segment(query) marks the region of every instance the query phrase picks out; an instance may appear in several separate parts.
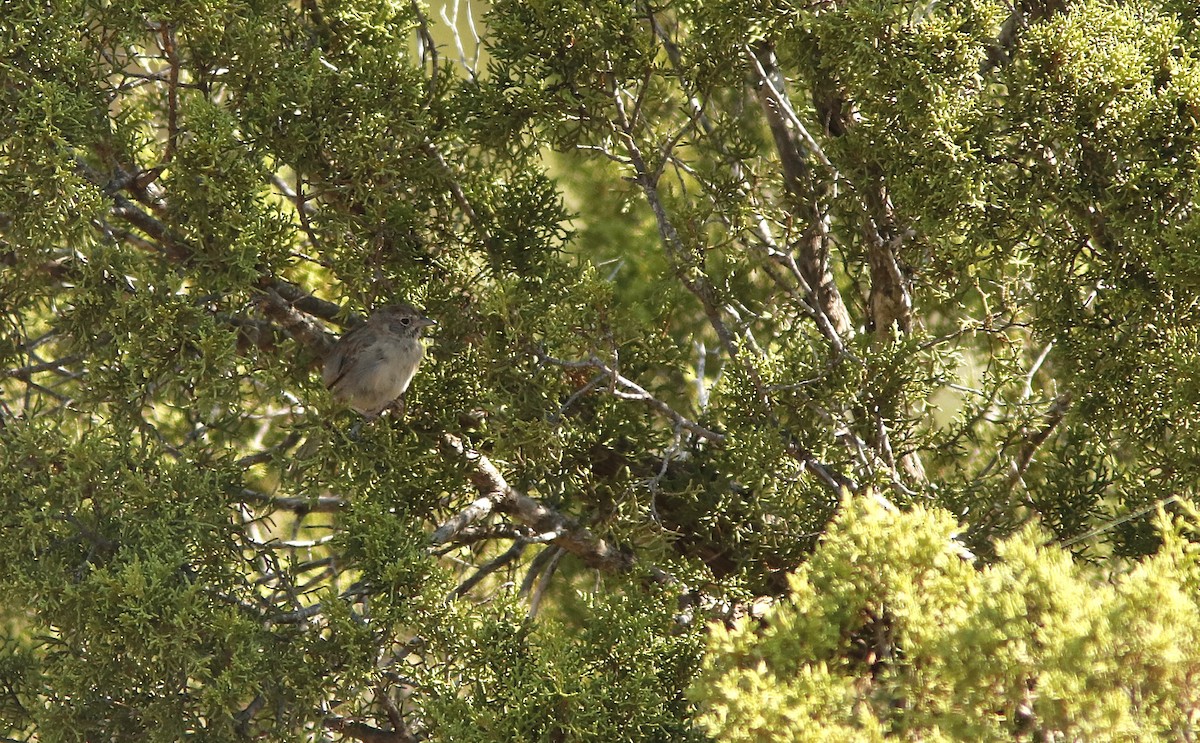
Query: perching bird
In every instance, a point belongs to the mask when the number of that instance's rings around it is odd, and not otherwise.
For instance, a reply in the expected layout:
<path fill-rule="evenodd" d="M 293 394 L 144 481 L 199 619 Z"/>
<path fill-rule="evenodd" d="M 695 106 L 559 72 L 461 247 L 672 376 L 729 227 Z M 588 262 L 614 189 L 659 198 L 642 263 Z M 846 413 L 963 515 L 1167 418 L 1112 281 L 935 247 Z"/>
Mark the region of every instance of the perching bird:
<path fill-rule="evenodd" d="M 401 303 L 380 308 L 371 313 L 366 322 L 346 333 L 332 348 L 323 366 L 322 378 L 326 387 L 332 391 L 335 400 L 346 404 L 369 419 L 375 418 L 402 396 L 409 386 L 424 355 L 424 347 L 420 340 L 424 328 L 435 325 L 435 321 L 425 316 L 408 304 Z"/>

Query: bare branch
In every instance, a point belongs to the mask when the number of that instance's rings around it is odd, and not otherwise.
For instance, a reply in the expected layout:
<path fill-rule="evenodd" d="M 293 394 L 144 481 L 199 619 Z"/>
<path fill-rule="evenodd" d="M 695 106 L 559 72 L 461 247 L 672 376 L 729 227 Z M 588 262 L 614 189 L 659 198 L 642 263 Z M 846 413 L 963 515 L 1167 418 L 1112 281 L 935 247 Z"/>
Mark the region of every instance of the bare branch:
<path fill-rule="evenodd" d="M 380 705 L 384 710 L 393 729 L 393 731 L 397 731 L 403 735 L 408 736 L 408 740 L 416 740 L 415 736 L 404 721 L 403 716 L 396 704 L 392 700 L 387 688 L 381 683 L 375 690 L 377 699 Z"/>
<path fill-rule="evenodd" d="M 464 458 L 472 467 L 471 481 L 484 497 L 492 500 L 494 509 L 509 514 L 537 532 L 555 535 L 548 541 L 577 557 L 590 567 L 612 572 L 628 572 L 637 562 L 633 555 L 619 550 L 571 518 L 555 511 L 529 496 L 511 487 L 499 470 L 484 454 L 466 447 L 462 440 L 447 432 L 442 438 L 447 448 Z M 651 569 L 656 581 L 667 582 L 671 579 L 667 574 Z"/>
<path fill-rule="evenodd" d="M 799 270 L 814 307 L 825 317 L 840 338 L 853 336 L 853 324 L 829 267 L 830 240 L 828 216 L 823 213 L 819 198 L 822 189 L 806 161 L 806 154 L 814 157 L 828 170 L 830 179 L 838 179 L 838 172 L 820 146 L 807 130 L 793 109 L 782 86 L 782 77 L 775 65 L 773 53 L 765 47 L 756 51 L 746 45 L 745 50 L 759 78 L 758 92 L 760 101 L 779 154 L 785 185 L 793 200 L 792 211 L 798 218 L 809 222 L 806 238 L 798 242 Z"/>
<path fill-rule="evenodd" d="M 131 201 L 119 195 L 113 195 L 113 214 L 124 219 L 156 240 L 166 255 L 173 260 L 185 263 L 189 262 L 194 254 L 193 248 L 180 238 L 172 233 L 162 222 L 143 211 Z"/>
<path fill-rule="evenodd" d="M 497 502 L 505 496 L 501 492 L 489 492 L 472 503 L 453 517 L 449 519 L 438 528 L 430 538 L 431 545 L 435 547 L 445 544 L 453 539 L 471 524 L 488 516 L 494 509 Z"/>
<path fill-rule="evenodd" d="M 829 266 L 830 239 L 828 217 L 822 211 L 819 203 L 823 190 L 805 160 L 806 155 L 813 157 L 827 169 L 832 180 L 840 178 L 838 171 L 795 113 L 782 86 L 782 76 L 775 64 L 773 52 L 764 46 L 756 50 L 746 46 L 745 50 L 760 78 L 760 97 L 779 152 L 786 185 L 794 200 L 797 216 L 807 216 L 811 223 L 807 240 L 801 241 L 799 265 L 819 312 L 829 318 L 839 336 L 849 336 L 852 332 L 848 310 L 841 297 Z M 867 214 L 866 236 L 871 277 L 870 308 L 873 328 L 879 333 L 890 333 L 895 326 L 905 333 L 910 329 L 912 304 L 909 282 L 897 262 L 896 253 L 902 242 L 910 233 L 897 228 L 895 216 L 885 187 L 880 182 L 862 201 Z M 875 411 L 876 451 L 889 466 L 893 482 L 900 490 L 906 490 L 899 478 L 882 411 Z M 914 482 L 923 483 L 926 479 L 923 465 L 915 452 L 907 452 L 900 457 L 899 465 Z"/>
<path fill-rule="evenodd" d="M 482 565 L 468 578 L 453 589 L 447 597 L 447 600 L 453 600 L 463 596 L 489 575 L 514 561 L 521 556 L 527 546 L 527 542 L 517 541 L 504 552 Z"/>
<path fill-rule="evenodd" d="M 271 180 L 276 189 L 292 203 L 296 210 L 297 216 L 301 229 L 307 237 L 313 249 L 324 253 L 324 242 L 318 234 L 312 223 L 312 218 L 318 211 L 309 197 L 301 192 L 301 177 L 297 173 L 297 189 L 294 189 L 276 173 L 271 175 Z"/>
<path fill-rule="evenodd" d="M 440 64 L 436 44 L 430 31 L 427 20 L 417 0 L 410 0 L 410 5 L 418 21 L 418 38 L 420 55 L 423 65 L 428 57 L 430 68 L 430 76 L 426 103 L 426 107 L 431 105 L 437 94 L 437 86 L 439 78 L 439 68 Z"/>
<path fill-rule="evenodd" d="M 698 437 L 720 445 L 728 439 L 725 434 L 706 428 L 680 414 L 664 402 L 656 398 L 642 387 L 594 357 L 584 361 L 570 361 L 558 359 L 539 352 L 539 360 L 567 368 L 594 368 L 602 371 L 612 380 L 614 387 L 612 394 L 622 399 L 643 401 L 669 418 L 679 427 Z M 788 432 L 782 431 L 785 441 L 785 452 L 791 457 L 802 463 L 832 490 L 840 491 L 844 488 L 856 489 L 854 481 L 836 472 L 820 461 L 810 452 L 792 440 Z M 763 395 L 769 394 L 763 389 Z"/>
<path fill-rule="evenodd" d="M 246 738 L 250 738 L 250 725 L 255 715 L 266 705 L 266 699 L 263 695 L 259 694 L 243 709 L 232 715 L 235 722 L 235 726 L 239 734 Z"/>
<path fill-rule="evenodd" d="M 757 51 L 744 44 L 743 49 L 747 54 L 759 76 L 760 84 L 759 89 L 765 92 L 768 99 L 773 105 L 765 108 L 768 114 L 769 124 L 778 119 L 784 120 L 787 129 L 802 140 L 804 148 L 789 144 L 786 152 L 781 151 L 781 157 L 788 159 L 783 166 L 798 176 L 808 170 L 803 161 L 804 150 L 815 157 L 820 163 L 826 167 L 834 178 L 840 177 L 837 169 L 797 115 L 783 87 L 781 74 L 775 65 L 773 52 L 764 46 Z"/>
<path fill-rule="evenodd" d="M 721 444 L 727 439 L 725 435 L 704 427 L 680 414 L 664 402 L 655 397 L 644 388 L 625 377 L 595 356 L 583 361 L 570 361 L 558 359 L 538 352 L 539 361 L 566 368 L 593 368 L 599 370 L 610 379 L 614 386 L 613 394 L 621 399 L 642 401 L 669 418 L 675 424 L 699 437 Z"/>
<path fill-rule="evenodd" d="M 348 506 L 348 501 L 342 498 L 331 496 L 319 496 L 314 498 L 274 496 L 254 490 L 243 488 L 240 492 L 240 496 L 245 500 L 273 507 L 298 513 L 332 513 L 343 509 Z"/>
<path fill-rule="evenodd" d="M 334 303 L 319 299 L 306 290 L 286 280 L 264 276 L 259 285 L 266 291 L 259 304 L 268 316 L 282 325 L 291 335 L 316 352 L 317 358 L 322 358 L 332 344 L 332 339 L 323 328 L 295 312 L 293 306 L 310 315 L 330 321 L 341 313 L 341 307 Z M 133 202 L 113 192 L 113 213 L 129 222 L 158 242 L 168 257 L 182 263 L 189 263 L 195 251 L 186 241 L 176 235 L 163 223 L 141 209 Z M 110 193 L 123 186 L 108 181 L 78 156 L 75 160 L 77 170 L 90 181 Z M 351 316 L 349 324 L 355 324 L 361 319 Z"/>
<path fill-rule="evenodd" d="M 623 141 L 635 174 L 635 178 L 654 214 L 660 235 L 671 259 L 677 276 L 683 284 L 699 301 L 721 344 L 732 359 L 738 359 L 739 351 L 736 340 L 725 324 L 716 293 L 695 256 L 690 254 L 669 217 L 658 192 L 658 182 L 655 176 L 662 171 L 651 168 L 645 159 L 637 142 L 633 126 L 626 111 L 622 91 L 614 85 L 611 91 L 617 114 L 617 134 Z"/>
<path fill-rule="evenodd" d="M 791 253 L 781 249 L 773 233 L 770 222 L 755 203 L 751 231 L 755 240 L 748 241 L 747 246 L 763 254 L 768 260 L 785 268 L 799 286 L 803 296 L 797 293 L 794 287 L 788 286 L 765 264 L 764 268 L 775 283 L 785 288 L 787 292 L 814 321 L 839 356 L 846 353 L 844 341 L 819 303 L 815 302 L 816 297 L 810 284 Z M 723 141 L 713 136 L 716 131 L 696 95 L 689 95 L 688 102 L 692 120 L 701 129 L 722 156 L 744 191 L 752 197 L 753 189 L 741 161 L 727 149 Z M 687 81 L 681 52 L 652 10 L 649 14 L 650 24 L 676 70 L 680 72 L 680 84 L 686 87 Z M 727 214 L 718 208 L 715 213 L 733 232 L 737 232 Z M 699 180 L 699 176 L 677 160 L 676 165 L 684 167 L 692 177 Z"/>
<path fill-rule="evenodd" d="M 1036 451 L 1041 447 L 1066 416 L 1072 401 L 1072 396 L 1068 391 L 1057 397 L 1043 416 L 1043 425 L 1026 439 L 1013 463 L 1011 472 L 1008 479 L 1008 488 L 1013 488 L 1021 482 L 1025 473 L 1031 464 Z"/>
<path fill-rule="evenodd" d="M 544 567 L 539 571 L 541 574 L 530 595 L 528 615 L 531 619 L 536 617 L 541 603 L 553 575 L 564 553 L 563 549 L 556 547 L 549 547 L 546 551 L 549 557 Z"/>
<path fill-rule="evenodd" d="M 904 241 L 913 235 L 912 230 L 903 230 L 898 227 L 894 208 L 881 175 L 875 175 L 876 183 L 869 189 L 863 200 L 867 215 L 864 226 L 871 277 L 871 284 L 869 301 L 872 327 L 877 334 L 891 334 L 894 326 L 904 333 L 910 332 L 912 323 L 912 302 L 909 277 L 902 271 L 897 259 L 897 254 Z"/>
<path fill-rule="evenodd" d="M 455 173 L 431 139 L 426 139 L 422 145 L 423 150 L 436 163 L 446 176 L 448 186 L 455 200 L 471 224 L 487 242 L 491 242 L 491 234 L 485 222 L 480 217 L 468 198 Z"/>
<path fill-rule="evenodd" d="M 70 371 L 64 366 L 77 363 L 83 359 L 81 355 L 72 355 L 63 358 L 40 362 L 22 367 L 2 370 L 0 375 L 24 380 L 28 380 L 32 375 L 48 371 L 60 376 L 71 378 L 78 377 L 79 373 Z"/>
<path fill-rule="evenodd" d="M 466 0 L 466 18 L 468 27 L 471 32 L 475 46 L 471 57 L 468 61 L 461 33 L 458 27 L 460 0 L 453 0 L 453 6 L 452 14 L 448 15 L 446 8 L 450 7 L 450 3 L 443 4 L 439 14 L 445 24 L 451 31 L 459 58 L 460 64 L 473 81 L 478 78 L 478 64 L 481 47 L 480 38 L 475 26 L 470 0 Z"/>

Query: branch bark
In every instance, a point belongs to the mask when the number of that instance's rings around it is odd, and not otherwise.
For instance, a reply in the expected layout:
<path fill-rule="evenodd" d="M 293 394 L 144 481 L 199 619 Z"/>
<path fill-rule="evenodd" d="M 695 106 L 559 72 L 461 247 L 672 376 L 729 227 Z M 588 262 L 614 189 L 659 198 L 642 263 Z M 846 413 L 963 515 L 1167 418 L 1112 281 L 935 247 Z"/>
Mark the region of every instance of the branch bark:
<path fill-rule="evenodd" d="M 658 192 L 658 180 L 661 170 L 650 168 L 636 139 L 633 123 L 627 113 L 621 90 L 614 85 L 611 91 L 617 114 L 618 135 L 623 141 L 635 174 L 634 179 L 641 189 L 655 216 L 658 229 L 679 280 L 699 301 L 722 346 L 733 361 L 740 359 L 738 343 L 724 322 L 721 306 L 716 292 L 704 272 L 698 258 L 692 254 L 684 244 L 668 215 Z"/>
<path fill-rule="evenodd" d="M 415 743 L 419 739 L 408 730 L 385 730 L 360 722 L 354 722 L 340 716 L 329 716 L 323 722 L 324 727 L 364 743 Z"/>
<path fill-rule="evenodd" d="M 472 468 L 471 482 L 491 506 L 486 507 L 477 502 L 436 531 L 433 540 L 435 545 L 445 542 L 468 524 L 494 510 L 508 514 L 540 534 L 552 535 L 547 541 L 574 555 L 590 567 L 609 572 L 628 572 L 638 562 L 633 555 L 618 549 L 571 518 L 559 513 L 511 486 L 496 466 L 483 454 L 467 447 L 461 439 L 447 432 L 442 438 L 446 448 L 465 459 Z M 672 577 L 660 570 L 651 567 L 651 574 L 656 582 L 670 582 Z"/>
<path fill-rule="evenodd" d="M 912 232 L 899 228 L 887 188 L 879 176 L 875 183 L 868 189 L 864 200 L 868 213 L 864 231 L 866 237 L 871 279 L 869 302 L 872 329 L 878 334 L 890 334 L 895 326 L 901 333 L 910 333 L 912 324 L 912 302 L 909 278 L 900 267 L 897 257 L 898 250 Z"/>
<path fill-rule="evenodd" d="M 808 225 L 804 236 L 797 244 L 797 262 L 807 284 L 813 303 L 828 320 L 839 336 L 845 338 L 853 335 L 853 327 L 848 310 L 841 296 L 829 266 L 831 240 L 828 221 L 822 200 L 829 187 L 808 167 L 807 156 L 814 156 L 835 176 L 837 171 L 794 112 L 783 85 L 783 78 L 776 64 L 773 52 L 764 44 L 755 49 L 745 47 L 759 78 L 756 92 L 778 151 L 786 189 L 791 197 L 790 212 Z"/>
<path fill-rule="evenodd" d="M 1058 396 L 1044 414 L 1042 426 L 1027 437 L 1013 463 L 1012 471 L 1008 479 L 1008 485 L 1010 489 L 1016 487 L 1022 480 L 1031 463 L 1036 452 L 1045 442 L 1064 419 L 1072 401 L 1072 395 L 1067 391 Z"/>
<path fill-rule="evenodd" d="M 306 315 L 299 312 L 274 289 L 269 289 L 259 298 L 259 307 L 267 317 L 281 326 L 290 335 L 312 352 L 313 357 L 310 365 L 319 364 L 332 348 L 334 341 L 331 335 L 320 325 Z"/>
<path fill-rule="evenodd" d="M 240 492 L 241 499 L 259 504 L 294 512 L 298 514 L 317 513 L 335 513 L 347 507 L 349 503 L 345 499 L 333 496 L 321 496 L 314 498 L 274 496 L 247 488 L 243 488 Z"/>

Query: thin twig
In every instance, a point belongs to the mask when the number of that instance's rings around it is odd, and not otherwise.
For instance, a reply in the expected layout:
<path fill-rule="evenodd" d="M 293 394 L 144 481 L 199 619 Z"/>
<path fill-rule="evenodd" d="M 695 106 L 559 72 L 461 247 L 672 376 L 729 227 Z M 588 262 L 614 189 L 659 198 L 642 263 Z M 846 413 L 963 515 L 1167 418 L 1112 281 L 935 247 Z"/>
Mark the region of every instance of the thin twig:
<path fill-rule="evenodd" d="M 1008 487 L 1013 488 L 1020 482 L 1028 469 L 1036 452 L 1064 419 L 1072 401 L 1072 396 L 1068 391 L 1058 396 L 1043 416 L 1043 425 L 1026 439 L 1019 452 L 1008 479 Z"/>
<path fill-rule="evenodd" d="M 1086 533 L 1062 542 L 1061 546 L 1065 548 L 1069 547 L 1108 531 L 1120 525 L 1142 516 L 1157 508 L 1165 507 L 1179 500 L 1182 496 L 1178 493 L 1155 500 L 1146 506 L 1124 516 L 1106 523 Z"/>
<path fill-rule="evenodd" d="M 428 55 L 430 70 L 426 107 L 430 106 L 436 97 L 439 78 L 439 68 L 440 64 L 437 49 L 426 18 L 417 0 L 411 0 L 410 5 L 418 21 L 418 37 L 422 62 L 423 65 Z"/>
<path fill-rule="evenodd" d="M 478 451 L 469 448 L 455 435 L 446 432 L 442 437 L 446 448 L 465 459 L 472 469 L 470 479 L 477 490 L 493 503 L 496 510 L 509 514 L 539 534 L 551 535 L 548 541 L 574 555 L 590 567 L 612 572 L 627 572 L 638 562 L 632 554 L 619 550 L 573 519 L 558 512 L 512 487 L 490 459 Z M 656 581 L 667 582 L 671 578 L 661 571 L 651 570 Z"/>
<path fill-rule="evenodd" d="M 662 171 L 649 168 L 634 135 L 634 128 L 627 114 L 621 90 L 614 83 L 611 92 L 617 114 L 617 134 L 623 141 L 634 170 L 635 178 L 654 214 L 660 235 L 674 264 L 676 275 L 684 286 L 699 300 L 704 311 L 719 340 L 731 359 L 738 360 L 738 344 L 723 320 L 716 292 L 694 257 L 688 251 L 666 211 L 658 192 L 658 183 L 654 176 Z"/>
<path fill-rule="evenodd" d="M 243 488 L 240 492 L 240 497 L 246 500 L 297 513 L 333 513 L 345 508 L 350 504 L 345 499 L 333 496 L 320 496 L 311 498 L 274 496 L 254 490 Z"/>
<path fill-rule="evenodd" d="M 459 182 L 455 173 L 431 139 L 426 138 L 421 147 L 429 157 L 436 163 L 446 176 L 448 188 L 470 223 L 486 242 L 491 242 L 491 233 L 486 223 L 479 216 Z"/>
<path fill-rule="evenodd" d="M 554 546 L 547 548 L 551 555 L 542 571 L 539 579 L 530 595 L 528 614 L 529 619 L 535 618 L 538 612 L 543 598 L 549 586 L 552 577 L 557 568 L 558 564 L 565 552 L 560 548 Z"/>
<path fill-rule="evenodd" d="M 262 463 L 268 462 L 281 454 L 285 453 L 301 440 L 302 434 L 298 432 L 292 432 L 282 441 L 278 444 L 253 454 L 242 457 L 236 461 L 236 465 L 244 469 Z"/>
<path fill-rule="evenodd" d="M 543 362 L 566 368 L 591 368 L 599 370 L 609 378 L 614 386 L 612 394 L 621 399 L 643 401 L 659 412 L 670 418 L 672 422 L 699 437 L 718 443 L 723 443 L 726 439 L 725 435 L 707 428 L 687 418 L 653 395 L 640 385 L 625 377 L 595 356 L 583 361 L 567 361 L 539 353 L 539 359 Z"/>
<path fill-rule="evenodd" d="M 49 371 L 59 376 L 70 378 L 78 377 L 79 373 L 62 368 L 66 365 L 76 363 L 82 360 L 82 355 L 71 355 L 63 358 L 45 361 L 16 368 L 3 370 L 0 375 L 24 380 L 35 374 Z"/>
<path fill-rule="evenodd" d="M 519 558 L 527 547 L 527 543 L 523 541 L 517 541 L 504 552 L 480 566 L 472 575 L 457 586 L 447 595 L 447 600 L 453 600 L 463 596 L 489 575 Z"/>

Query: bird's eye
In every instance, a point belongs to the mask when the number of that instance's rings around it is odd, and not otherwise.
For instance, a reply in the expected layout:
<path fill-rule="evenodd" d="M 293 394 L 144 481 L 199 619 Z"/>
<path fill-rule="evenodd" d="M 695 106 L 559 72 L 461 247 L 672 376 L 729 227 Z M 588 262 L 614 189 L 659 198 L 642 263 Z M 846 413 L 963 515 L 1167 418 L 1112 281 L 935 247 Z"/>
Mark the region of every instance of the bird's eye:
<path fill-rule="evenodd" d="M 400 323 L 404 326 L 409 326 L 411 323 L 411 318 L 407 317 L 404 317 L 400 319 Z"/>

